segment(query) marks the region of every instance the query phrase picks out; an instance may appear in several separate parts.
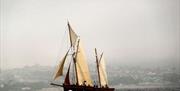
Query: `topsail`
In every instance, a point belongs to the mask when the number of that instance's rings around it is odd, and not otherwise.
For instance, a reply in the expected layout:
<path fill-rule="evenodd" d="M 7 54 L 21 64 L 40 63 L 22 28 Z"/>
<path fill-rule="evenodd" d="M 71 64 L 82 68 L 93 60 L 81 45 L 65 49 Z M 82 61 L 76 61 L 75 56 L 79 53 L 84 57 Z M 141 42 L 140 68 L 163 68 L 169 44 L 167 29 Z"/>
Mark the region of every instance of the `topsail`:
<path fill-rule="evenodd" d="M 68 21 L 69 36 L 70 38 L 70 45 L 74 47 L 76 43 L 78 36 L 77 35 L 73 30 Z"/>

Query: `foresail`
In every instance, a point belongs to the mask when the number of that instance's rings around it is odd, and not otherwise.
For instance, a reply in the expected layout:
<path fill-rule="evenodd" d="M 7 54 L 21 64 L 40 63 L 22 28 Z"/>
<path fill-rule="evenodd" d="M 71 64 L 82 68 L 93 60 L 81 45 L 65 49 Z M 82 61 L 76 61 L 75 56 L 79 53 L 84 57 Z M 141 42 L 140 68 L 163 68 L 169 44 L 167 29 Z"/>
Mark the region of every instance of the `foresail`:
<path fill-rule="evenodd" d="M 75 46 L 77 38 L 78 38 L 77 34 L 74 32 L 70 24 L 69 23 L 68 21 L 69 34 L 71 46 Z"/>
<path fill-rule="evenodd" d="M 100 80 L 101 86 L 105 86 L 108 85 L 107 74 L 106 74 L 105 61 L 103 55 L 101 55 L 101 57 L 99 61 L 99 66 Z"/>
<path fill-rule="evenodd" d="M 54 77 L 54 80 L 58 78 L 58 77 L 63 75 L 63 70 L 65 61 L 67 57 L 69 51 L 69 49 L 63 58 L 61 62 L 58 66 L 57 72 L 56 73 Z"/>
<path fill-rule="evenodd" d="M 78 50 L 76 57 L 77 72 L 78 76 L 77 74 L 78 80 L 78 84 L 82 85 L 85 81 L 86 86 L 87 85 L 93 86 L 92 85 L 92 84 L 89 71 L 86 59 L 84 50 L 83 49 L 81 41 L 79 41 L 79 45 Z"/>

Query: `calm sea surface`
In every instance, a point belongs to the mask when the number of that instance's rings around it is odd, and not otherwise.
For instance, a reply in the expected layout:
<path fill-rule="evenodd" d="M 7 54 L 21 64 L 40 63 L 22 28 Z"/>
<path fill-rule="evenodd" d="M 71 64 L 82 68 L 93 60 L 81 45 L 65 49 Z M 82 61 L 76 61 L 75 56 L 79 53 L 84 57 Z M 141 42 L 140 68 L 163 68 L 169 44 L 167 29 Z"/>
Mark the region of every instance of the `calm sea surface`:
<path fill-rule="evenodd" d="M 126 88 L 124 89 L 117 89 L 114 91 L 180 91 L 180 88 L 136 88 L 130 89 Z"/>

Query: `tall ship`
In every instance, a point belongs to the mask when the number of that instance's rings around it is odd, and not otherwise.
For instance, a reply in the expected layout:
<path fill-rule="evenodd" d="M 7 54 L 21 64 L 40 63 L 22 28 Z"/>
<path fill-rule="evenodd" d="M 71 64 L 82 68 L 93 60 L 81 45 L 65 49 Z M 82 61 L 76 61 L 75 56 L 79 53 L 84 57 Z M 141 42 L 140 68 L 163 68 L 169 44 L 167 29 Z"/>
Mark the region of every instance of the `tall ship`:
<path fill-rule="evenodd" d="M 62 87 L 64 90 L 65 91 L 114 91 L 114 88 L 110 88 L 108 82 L 107 75 L 105 67 L 105 62 L 103 56 L 104 56 L 103 53 L 100 55 L 99 56 L 95 47 L 95 52 L 97 75 L 98 81 L 92 80 L 90 74 L 84 49 L 83 48 L 82 43 L 80 37 L 76 34 L 71 26 L 68 21 L 67 25 L 68 27 L 69 44 L 70 47 L 67 50 L 63 57 L 61 61 L 58 65 L 57 70 L 54 77 L 54 80 L 56 80 L 60 77 L 63 76 L 64 66 L 66 64 L 68 64 L 68 68 L 64 78 L 64 82 L 61 84 L 54 83 L 54 82 L 49 84 L 52 84 L 50 85 Z M 68 63 L 64 63 L 68 61 L 66 60 L 70 61 Z M 73 79 L 70 79 L 71 78 Z"/>

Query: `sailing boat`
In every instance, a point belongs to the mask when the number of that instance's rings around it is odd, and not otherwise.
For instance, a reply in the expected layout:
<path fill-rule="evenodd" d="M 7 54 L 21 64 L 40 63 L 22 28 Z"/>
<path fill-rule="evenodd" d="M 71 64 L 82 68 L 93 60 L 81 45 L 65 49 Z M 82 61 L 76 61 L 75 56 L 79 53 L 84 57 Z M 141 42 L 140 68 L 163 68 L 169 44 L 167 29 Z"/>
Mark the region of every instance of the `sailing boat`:
<path fill-rule="evenodd" d="M 74 31 L 69 23 L 69 21 L 67 25 L 68 27 L 69 33 L 70 47 L 67 51 L 63 58 L 62 58 L 61 62 L 58 66 L 57 72 L 56 73 L 54 77 L 54 81 L 55 80 L 61 76 L 63 75 L 64 65 L 67 59 L 67 56 L 70 55 L 72 60 L 70 60 L 69 66 L 67 72 L 65 76 L 64 82 L 62 85 L 53 83 L 51 83 L 51 85 L 63 87 L 64 91 L 114 91 L 114 88 L 110 88 L 108 85 L 107 75 L 105 69 L 105 63 L 103 57 L 103 53 L 99 56 L 98 56 L 96 48 L 95 50 L 96 64 L 98 76 L 98 84 L 92 83 L 92 79 L 91 79 L 89 70 L 85 53 L 83 48 L 82 43 L 79 37 Z M 72 80 L 70 80 L 70 76 L 73 76 L 74 79 Z M 72 75 L 69 73 L 73 73 Z M 73 68 L 73 69 L 71 68 L 72 66 Z M 72 71 L 72 72 L 69 71 L 73 70 Z"/>

